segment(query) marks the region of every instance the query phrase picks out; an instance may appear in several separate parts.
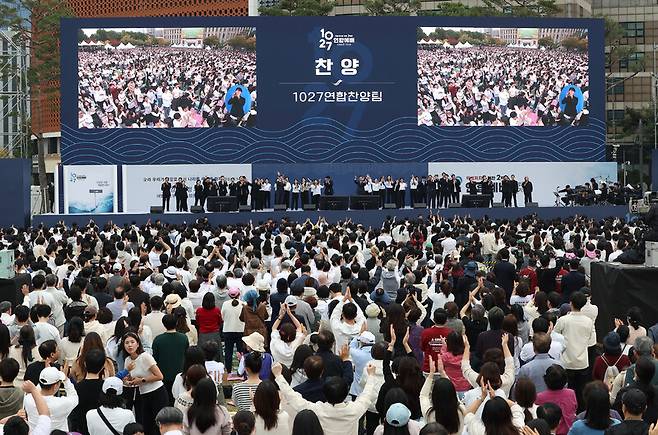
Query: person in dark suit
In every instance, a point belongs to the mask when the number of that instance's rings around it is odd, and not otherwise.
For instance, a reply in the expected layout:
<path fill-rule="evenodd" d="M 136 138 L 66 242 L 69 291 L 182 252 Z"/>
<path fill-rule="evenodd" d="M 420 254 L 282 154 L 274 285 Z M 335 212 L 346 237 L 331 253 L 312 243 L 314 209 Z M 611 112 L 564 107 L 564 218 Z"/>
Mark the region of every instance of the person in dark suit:
<path fill-rule="evenodd" d="M 514 207 L 518 207 L 517 202 L 517 194 L 519 191 L 519 184 L 514 175 L 511 175 L 511 181 L 510 179 L 511 187 L 511 192 L 514 205 Z"/>
<path fill-rule="evenodd" d="M 437 200 L 436 196 L 437 188 L 437 183 L 434 177 L 430 175 L 427 180 L 426 189 L 426 201 L 429 208 L 437 208 Z"/>
<path fill-rule="evenodd" d="M 473 177 L 469 177 L 468 182 L 466 185 L 467 190 L 470 195 L 477 195 L 478 193 L 477 184 L 474 178 Z"/>
<path fill-rule="evenodd" d="M 448 173 L 443 173 L 440 182 L 439 180 L 440 192 L 440 202 L 439 206 L 447 208 L 449 202 L 452 195 L 452 185 L 448 177 Z"/>
<path fill-rule="evenodd" d="M 330 176 L 326 176 L 324 182 L 324 194 L 328 196 L 334 195 L 334 186 L 332 178 Z"/>
<path fill-rule="evenodd" d="M 238 87 L 234 92 L 233 96 L 230 98 L 229 103 L 231 106 L 230 113 L 229 113 L 233 121 L 237 124 L 241 121 L 245 114 L 244 110 L 244 106 L 246 102 L 245 98 L 241 96 L 242 92 L 242 89 Z"/>
<path fill-rule="evenodd" d="M 201 182 L 201 180 L 197 180 L 194 186 L 194 194 L 195 200 L 194 205 L 197 206 L 197 205 L 203 207 L 204 200 L 203 195 L 203 186 Z"/>
<path fill-rule="evenodd" d="M 532 182 L 528 179 L 530 178 L 526 176 L 525 178 L 524 176 L 524 180 L 522 183 L 522 187 L 524 194 L 524 201 L 525 205 L 526 205 L 532 202 L 532 195 L 533 187 Z"/>
<path fill-rule="evenodd" d="M 164 181 L 161 185 L 162 201 L 162 206 L 164 211 L 169 211 L 169 205 L 171 194 L 171 187 L 172 187 L 168 177 L 167 178 L 166 176 Z"/>
<path fill-rule="evenodd" d="M 488 176 L 484 176 L 482 177 L 481 186 L 481 193 L 483 194 L 490 195 L 490 199 L 489 202 L 490 206 L 493 205 L 493 194 L 494 188 L 493 181 Z"/>
<path fill-rule="evenodd" d="M 511 205 L 512 191 L 512 187 L 511 182 L 508 176 L 504 174 L 501 185 L 502 196 L 502 200 L 504 207 L 510 207 Z"/>
<path fill-rule="evenodd" d="M 455 174 L 451 174 L 451 179 L 453 188 L 452 193 L 452 202 L 455 203 L 459 203 L 460 201 L 461 185 L 461 180 L 457 178 L 456 178 Z"/>
<path fill-rule="evenodd" d="M 494 267 L 493 271 L 496 278 L 495 284 L 505 289 L 508 301 L 514 288 L 514 282 L 518 279 L 516 268 L 509 262 L 510 256 L 510 251 L 506 248 L 502 248 L 498 254 L 499 258 Z"/>
<path fill-rule="evenodd" d="M 187 211 L 187 187 L 183 179 L 179 178 L 175 186 L 176 207 L 176 211 L 180 212 L 181 211 Z"/>
<path fill-rule="evenodd" d="M 572 294 L 580 290 L 581 288 L 586 286 L 586 278 L 583 273 L 579 272 L 580 261 L 578 258 L 574 258 L 569 261 L 569 272 L 561 278 L 561 286 L 563 303 L 569 303 Z"/>

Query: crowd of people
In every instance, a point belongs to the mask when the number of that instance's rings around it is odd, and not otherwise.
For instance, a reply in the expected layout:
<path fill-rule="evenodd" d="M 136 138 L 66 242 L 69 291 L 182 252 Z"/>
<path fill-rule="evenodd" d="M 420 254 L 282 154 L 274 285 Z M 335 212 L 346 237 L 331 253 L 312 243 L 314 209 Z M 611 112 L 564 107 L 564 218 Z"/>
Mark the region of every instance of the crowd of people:
<path fill-rule="evenodd" d="M 418 125 L 439 126 L 527 126 L 586 125 L 589 117 L 589 65 L 587 53 L 562 49 L 531 49 L 483 46 L 458 50 L 458 56 L 454 50 L 440 47 L 428 48 L 418 48 Z"/>
<path fill-rule="evenodd" d="M 544 221 L 531 217 L 506 222 L 432 216 L 410 220 L 387 218 L 380 228 L 367 229 L 356 223 L 269 221 L 259 224 L 211 226 L 204 218 L 183 226 L 152 222 L 142 225 L 79 225 L 0 230 L 0 248 L 15 252 L 15 301 L 0 301 L 0 421 L 6 434 L 80 433 L 85 434 L 307 434 L 511 435 L 658 434 L 658 377 L 654 346 L 658 327 L 645 323 L 640 306 L 623 313 L 598 346 L 594 326 L 599 310 L 591 301 L 589 284 L 593 262 L 622 260 L 640 247 L 644 224 L 611 219 L 596 221 L 582 217 Z M 656 232 L 656 216 L 647 221 Z"/>
<path fill-rule="evenodd" d="M 176 128 L 254 126 L 257 112 L 256 72 L 256 53 L 252 50 L 235 49 L 226 46 L 218 49 L 194 49 L 166 47 L 151 47 L 122 50 L 78 51 L 78 116 L 79 128 Z M 246 107 L 247 97 L 251 102 L 250 107 Z"/>

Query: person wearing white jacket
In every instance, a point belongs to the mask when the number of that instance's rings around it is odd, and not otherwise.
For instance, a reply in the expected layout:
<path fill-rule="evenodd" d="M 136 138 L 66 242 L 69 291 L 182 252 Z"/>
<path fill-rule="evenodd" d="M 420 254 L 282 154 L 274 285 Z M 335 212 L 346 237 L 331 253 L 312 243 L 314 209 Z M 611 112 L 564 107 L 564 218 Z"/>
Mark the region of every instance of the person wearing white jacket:
<path fill-rule="evenodd" d="M 325 391 L 326 401 L 313 403 L 303 399 L 301 395 L 293 390 L 282 375 L 282 367 L 279 363 L 272 365 L 272 373 L 287 404 L 287 408 L 295 414 L 305 409 L 310 409 L 316 414 L 324 431 L 324 435 L 359 435 L 359 421 L 362 416 L 377 399 L 375 371 L 375 365 L 369 364 L 367 368 L 368 378 L 363 393 L 357 397 L 355 401 L 345 403 L 348 387 L 341 377 L 328 378 L 325 384 Z M 292 420 L 295 416 L 289 413 Z M 326 393 L 336 393 L 335 395 Z"/>
<path fill-rule="evenodd" d="M 349 285 L 342 300 L 338 302 L 331 314 L 330 321 L 331 328 L 335 338 L 335 345 L 336 353 L 340 352 L 343 346 L 348 345 L 354 337 L 356 337 L 366 328 L 366 319 L 360 307 L 353 301 Z"/>

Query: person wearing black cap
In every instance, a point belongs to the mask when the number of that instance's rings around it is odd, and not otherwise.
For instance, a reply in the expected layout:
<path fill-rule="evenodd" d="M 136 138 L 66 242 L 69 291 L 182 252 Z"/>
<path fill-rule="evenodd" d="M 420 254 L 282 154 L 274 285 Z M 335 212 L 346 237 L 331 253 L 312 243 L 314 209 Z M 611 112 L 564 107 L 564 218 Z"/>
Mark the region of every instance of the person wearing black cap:
<path fill-rule="evenodd" d="M 622 399 L 622 408 L 624 416 L 624 421 L 617 425 L 610 427 L 605 431 L 605 435 L 647 435 L 649 426 L 642 418 L 647 406 L 647 399 L 644 393 L 638 389 L 632 388 L 624 393 Z"/>

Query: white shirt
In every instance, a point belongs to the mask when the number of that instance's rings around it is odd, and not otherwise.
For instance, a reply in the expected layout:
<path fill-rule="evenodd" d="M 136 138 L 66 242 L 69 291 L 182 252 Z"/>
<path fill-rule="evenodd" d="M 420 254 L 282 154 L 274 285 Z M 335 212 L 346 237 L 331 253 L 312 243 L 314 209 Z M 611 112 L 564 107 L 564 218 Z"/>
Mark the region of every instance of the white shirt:
<path fill-rule="evenodd" d="M 273 428 L 268 430 L 265 428 L 264 421 L 259 415 L 255 415 L 255 434 L 262 435 L 290 435 L 292 432 L 290 424 L 290 418 L 287 412 L 279 410 L 277 417 L 277 425 Z"/>
<path fill-rule="evenodd" d="M 138 377 L 141 378 L 145 378 L 151 375 L 151 367 L 157 364 L 154 358 L 147 352 L 140 353 L 137 358 L 133 360 L 130 356 L 126 357 L 124 365 L 127 368 L 132 361 L 136 366 L 130 371 L 130 375 L 134 378 Z M 140 384 L 138 387 L 141 395 L 147 394 L 156 390 L 160 387 L 164 385 L 162 381 L 156 381 Z"/>
<path fill-rule="evenodd" d="M 232 305 L 233 300 L 229 299 L 223 303 L 221 310 L 222 317 L 223 321 L 223 332 L 244 332 L 245 323 L 240 320 L 239 317 L 242 312 L 242 309 L 245 303 L 241 301 L 236 307 Z"/>
<path fill-rule="evenodd" d="M 61 430 L 65 432 L 69 431 L 68 423 L 67 419 L 72 410 L 78 405 L 78 396 L 74 386 L 67 378 L 63 383 L 67 397 L 44 396 L 44 399 L 49 408 L 51 421 L 51 430 Z M 32 394 L 27 394 L 24 399 L 24 406 L 28 419 L 28 424 L 31 431 L 35 431 L 39 418 L 38 412 Z"/>
<path fill-rule="evenodd" d="M 135 422 L 135 417 L 132 411 L 121 408 L 112 408 L 100 407 L 102 413 L 114 429 L 119 433 L 123 433 L 123 430 L 127 424 Z M 98 409 L 93 409 L 87 412 L 86 417 L 89 434 L 100 435 L 113 435 L 113 434 L 102 420 L 98 414 Z"/>
<path fill-rule="evenodd" d="M 369 379 L 365 386 L 363 393 L 357 397 L 355 401 L 333 405 L 326 402 L 320 402 L 312 403 L 303 399 L 301 395 L 293 390 L 288 384 L 282 376 L 277 376 L 276 381 L 279 386 L 281 393 L 284 397 L 290 410 L 298 412 L 304 409 L 310 409 L 316 414 L 324 430 L 324 435 L 358 435 L 359 420 L 364 413 L 368 410 L 370 405 L 376 401 L 377 397 L 374 379 Z"/>
<path fill-rule="evenodd" d="M 295 350 L 303 343 L 305 336 L 301 332 L 297 332 L 294 340 L 289 343 L 285 343 L 281 338 L 278 330 L 272 330 L 271 337 L 270 350 L 274 362 L 278 362 L 287 367 L 290 367 L 292 363 Z"/>
<path fill-rule="evenodd" d="M 596 344 L 596 335 L 593 321 L 588 316 L 581 312 L 572 312 L 558 319 L 555 326 L 554 330 L 564 336 L 565 340 L 565 348 L 562 354 L 562 360 L 566 369 L 577 370 L 588 368 L 588 347 L 592 346 Z"/>

